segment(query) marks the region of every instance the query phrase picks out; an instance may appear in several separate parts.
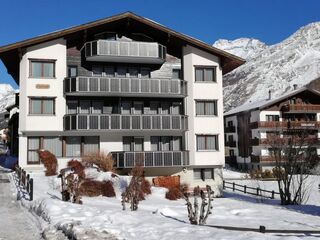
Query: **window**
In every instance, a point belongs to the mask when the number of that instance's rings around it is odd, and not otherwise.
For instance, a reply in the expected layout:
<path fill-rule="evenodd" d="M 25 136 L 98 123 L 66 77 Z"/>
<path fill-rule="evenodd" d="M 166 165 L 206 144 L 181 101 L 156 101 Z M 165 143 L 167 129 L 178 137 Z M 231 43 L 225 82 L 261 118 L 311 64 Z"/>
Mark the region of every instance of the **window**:
<path fill-rule="evenodd" d="M 279 115 L 266 115 L 266 121 L 279 121 Z"/>
<path fill-rule="evenodd" d="M 232 127 L 233 125 L 233 121 L 228 121 L 227 123 L 228 127 Z"/>
<path fill-rule="evenodd" d="M 89 100 L 80 100 L 79 105 L 79 110 L 81 114 L 88 114 L 90 113 L 91 101 Z"/>
<path fill-rule="evenodd" d="M 67 113 L 70 114 L 77 114 L 77 112 L 78 102 L 76 101 L 67 101 Z"/>
<path fill-rule="evenodd" d="M 150 140 L 151 144 L 151 150 L 154 151 L 180 151 L 182 150 L 182 146 L 181 141 L 182 143 L 182 138 L 179 136 L 151 136 Z"/>
<path fill-rule="evenodd" d="M 144 105 L 143 102 L 134 102 L 133 113 L 133 114 L 137 114 L 141 115 L 143 112 Z"/>
<path fill-rule="evenodd" d="M 149 114 L 158 114 L 159 106 L 159 102 L 153 101 L 151 102 L 150 103 L 150 110 Z"/>
<path fill-rule="evenodd" d="M 92 72 L 93 76 L 101 76 L 102 74 L 102 66 L 92 66 Z"/>
<path fill-rule="evenodd" d="M 121 103 L 121 114 L 131 114 L 131 111 L 132 103 L 128 101 L 124 101 L 122 102 Z"/>
<path fill-rule="evenodd" d="M 126 77 L 126 73 L 127 71 L 126 67 L 122 66 L 119 66 L 117 69 L 117 76 L 120 77 Z"/>
<path fill-rule="evenodd" d="M 175 79 L 181 79 L 181 69 L 172 69 L 172 78 Z"/>
<path fill-rule="evenodd" d="M 172 105 L 171 110 L 171 114 L 181 114 L 182 110 L 181 112 L 182 104 L 179 102 L 173 102 Z"/>
<path fill-rule="evenodd" d="M 214 169 L 212 168 L 202 168 L 200 169 L 193 169 L 194 175 L 194 179 L 196 180 L 200 180 L 204 181 L 210 179 L 214 179 Z"/>
<path fill-rule="evenodd" d="M 140 74 L 141 72 L 141 78 L 150 78 L 150 68 L 141 68 Z"/>
<path fill-rule="evenodd" d="M 62 142 L 60 137 L 43 137 L 43 144 L 42 148 L 49 151 L 57 157 L 62 157 Z"/>
<path fill-rule="evenodd" d="M 127 136 L 123 137 L 123 151 L 143 151 L 144 149 L 144 138 L 142 137 L 132 137 Z"/>
<path fill-rule="evenodd" d="M 38 137 L 28 137 L 28 157 L 27 162 L 30 164 L 39 164 L 40 162 L 38 155 L 37 150 L 41 149 L 40 144 L 40 138 Z"/>
<path fill-rule="evenodd" d="M 196 136 L 197 140 L 197 149 L 198 151 L 207 150 L 219 150 L 218 143 L 218 135 L 198 135 Z"/>
<path fill-rule="evenodd" d="M 37 114 L 50 115 L 54 115 L 55 113 L 55 101 L 54 99 L 44 98 L 30 98 L 29 113 L 30 114 Z"/>
<path fill-rule="evenodd" d="M 137 79 L 138 75 L 138 71 L 139 72 L 137 67 L 130 67 L 129 69 L 129 73 L 130 77 L 133 77 L 131 78 L 136 77 Z"/>
<path fill-rule="evenodd" d="M 103 110 L 104 102 L 102 101 L 92 101 L 92 113 L 95 114 L 101 114 Z"/>
<path fill-rule="evenodd" d="M 81 155 L 81 137 L 66 137 L 66 156 L 69 157 L 80 157 Z"/>
<path fill-rule="evenodd" d="M 196 115 L 206 115 L 217 116 L 217 100 L 212 100 L 212 101 L 207 100 L 203 101 L 204 100 L 196 100 Z"/>
<path fill-rule="evenodd" d="M 55 60 L 31 60 L 30 63 L 30 71 L 29 76 L 35 78 L 54 78 L 55 76 Z"/>
<path fill-rule="evenodd" d="M 216 67 L 195 67 L 195 81 L 198 82 L 216 82 Z"/>
<path fill-rule="evenodd" d="M 104 70 L 105 72 L 105 74 L 106 76 L 111 78 L 115 76 L 115 71 L 113 66 L 105 66 Z"/>
<path fill-rule="evenodd" d="M 99 137 L 93 136 L 87 136 L 83 138 L 83 154 L 87 154 L 94 153 L 99 151 Z"/>
<path fill-rule="evenodd" d="M 235 153 L 233 149 L 230 149 L 229 152 L 229 156 L 235 156 Z"/>
<path fill-rule="evenodd" d="M 76 77 L 77 75 L 77 66 L 68 66 L 68 77 Z"/>

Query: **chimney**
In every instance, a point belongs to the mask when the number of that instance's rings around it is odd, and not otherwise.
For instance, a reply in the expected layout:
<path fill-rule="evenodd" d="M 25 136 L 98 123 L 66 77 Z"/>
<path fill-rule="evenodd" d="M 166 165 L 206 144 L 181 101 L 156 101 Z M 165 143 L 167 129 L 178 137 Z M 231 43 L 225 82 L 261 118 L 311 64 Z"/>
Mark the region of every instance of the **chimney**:
<path fill-rule="evenodd" d="M 268 100 L 271 100 L 272 95 L 271 94 L 271 90 L 269 90 L 268 93 Z"/>
<path fill-rule="evenodd" d="M 297 90 L 297 84 L 293 84 L 293 89 L 296 90 Z"/>

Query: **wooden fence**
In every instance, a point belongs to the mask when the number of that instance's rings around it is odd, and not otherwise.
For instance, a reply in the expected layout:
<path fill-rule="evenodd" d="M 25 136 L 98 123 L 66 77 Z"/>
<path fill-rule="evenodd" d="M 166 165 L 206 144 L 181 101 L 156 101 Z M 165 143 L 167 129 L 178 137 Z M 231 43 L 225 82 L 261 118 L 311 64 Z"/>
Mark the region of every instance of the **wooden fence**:
<path fill-rule="evenodd" d="M 26 171 L 19 166 L 17 166 L 15 170 L 16 173 L 18 178 L 18 182 L 19 186 L 22 186 L 28 192 L 29 196 L 29 200 L 32 201 L 33 199 L 33 181 L 32 177 L 31 179 L 29 174 L 26 174 Z"/>
<path fill-rule="evenodd" d="M 255 188 L 244 185 L 236 184 L 235 182 L 231 182 L 223 181 L 223 189 L 230 189 L 233 191 L 237 191 L 252 195 L 258 196 L 266 198 L 274 199 L 275 197 L 275 195 L 280 195 L 280 193 L 278 192 L 261 189 L 259 187 Z"/>

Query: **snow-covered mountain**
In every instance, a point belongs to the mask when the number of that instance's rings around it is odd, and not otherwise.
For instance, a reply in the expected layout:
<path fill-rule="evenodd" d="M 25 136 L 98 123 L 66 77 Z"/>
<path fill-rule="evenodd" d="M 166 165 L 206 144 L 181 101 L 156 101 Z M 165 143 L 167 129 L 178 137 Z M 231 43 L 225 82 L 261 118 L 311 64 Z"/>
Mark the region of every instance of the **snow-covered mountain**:
<path fill-rule="evenodd" d="M 299 86 L 303 86 L 320 76 L 320 22 L 315 22 L 302 27 L 288 38 L 277 44 L 268 46 L 258 40 L 242 38 L 233 41 L 219 40 L 213 44 L 214 46 L 245 58 L 247 62 L 233 71 L 224 76 L 224 94 L 225 110 L 229 110 L 234 107 L 247 103 L 263 99 L 267 97 L 270 89 L 273 97 L 277 97 L 288 91 L 293 90 L 293 83 Z"/>
<path fill-rule="evenodd" d="M 238 56 L 247 60 L 257 55 L 268 47 L 266 44 L 256 39 L 250 38 L 238 38 L 240 39 L 232 40 L 220 39 L 213 44 L 214 47 L 222 49 L 228 52 Z"/>
<path fill-rule="evenodd" d="M 4 112 L 6 107 L 10 105 L 14 104 L 15 96 L 15 92 L 16 90 L 12 88 L 12 86 L 8 84 L 0 84 L 0 113 Z"/>

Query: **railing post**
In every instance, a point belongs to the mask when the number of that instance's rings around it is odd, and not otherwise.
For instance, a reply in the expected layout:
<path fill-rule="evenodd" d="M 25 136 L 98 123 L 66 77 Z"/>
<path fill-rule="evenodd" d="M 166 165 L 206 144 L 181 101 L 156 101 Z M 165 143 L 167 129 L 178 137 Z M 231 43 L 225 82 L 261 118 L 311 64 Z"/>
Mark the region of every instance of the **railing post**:
<path fill-rule="evenodd" d="M 235 191 L 235 183 L 233 181 L 233 191 Z"/>
<path fill-rule="evenodd" d="M 29 181 L 30 186 L 29 191 L 30 201 L 34 200 L 33 199 L 33 181 L 32 177 Z"/>
<path fill-rule="evenodd" d="M 272 194 L 271 198 L 274 199 L 274 193 L 275 195 L 274 190 L 272 190 Z"/>
<path fill-rule="evenodd" d="M 258 186 L 256 190 L 257 190 L 257 196 L 259 196 L 259 192 L 260 190 Z"/>
<path fill-rule="evenodd" d="M 246 190 L 247 186 L 245 184 L 244 186 L 244 193 L 246 193 Z"/>
<path fill-rule="evenodd" d="M 223 189 L 225 189 L 225 180 L 223 180 Z"/>

